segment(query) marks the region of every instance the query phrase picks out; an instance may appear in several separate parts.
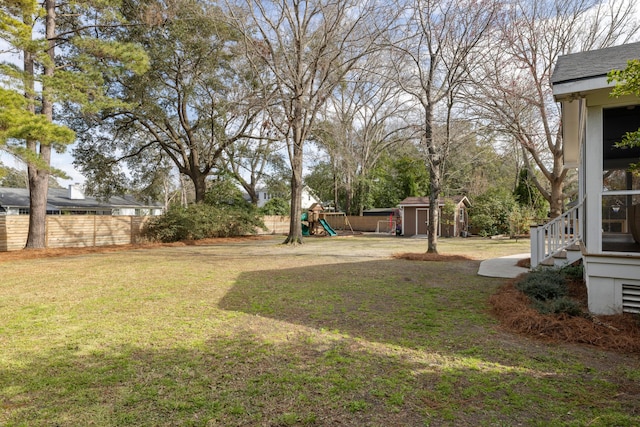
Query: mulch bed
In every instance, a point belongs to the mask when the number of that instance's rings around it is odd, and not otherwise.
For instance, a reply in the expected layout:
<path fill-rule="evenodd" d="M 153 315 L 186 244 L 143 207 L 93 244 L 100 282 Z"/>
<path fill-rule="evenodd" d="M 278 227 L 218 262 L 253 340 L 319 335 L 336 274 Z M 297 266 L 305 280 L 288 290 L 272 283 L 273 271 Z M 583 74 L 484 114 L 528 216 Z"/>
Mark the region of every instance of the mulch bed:
<path fill-rule="evenodd" d="M 640 316 L 629 313 L 605 316 L 594 316 L 588 313 L 587 306 L 587 293 L 585 284 L 579 281 L 570 284 L 569 296 L 578 302 L 583 308 L 583 316 L 569 316 L 565 314 L 553 315 L 542 315 L 532 307 L 529 297 L 516 289 L 514 285 L 518 279 L 514 279 L 502 287 L 490 299 L 493 314 L 498 318 L 502 327 L 508 330 L 529 336 L 552 341 L 585 344 L 591 345 L 604 349 L 627 353 L 640 353 Z"/>
<path fill-rule="evenodd" d="M 257 240 L 261 240 L 270 239 L 270 236 L 242 236 L 240 237 L 229 237 L 213 238 L 197 240 L 188 240 L 170 243 L 147 243 L 120 245 L 97 246 L 93 247 L 61 248 L 29 249 L 25 249 L 17 251 L 0 252 L 0 262 L 29 259 L 48 258 L 89 254 L 114 252 L 127 250 L 140 249 L 150 249 L 162 247 L 201 246 Z"/>
<path fill-rule="evenodd" d="M 452 261 L 469 261 L 474 259 L 466 256 L 460 255 L 446 255 L 434 253 L 401 253 L 392 255 L 393 258 L 398 259 L 403 259 L 413 261 L 435 261 L 439 262 Z"/>

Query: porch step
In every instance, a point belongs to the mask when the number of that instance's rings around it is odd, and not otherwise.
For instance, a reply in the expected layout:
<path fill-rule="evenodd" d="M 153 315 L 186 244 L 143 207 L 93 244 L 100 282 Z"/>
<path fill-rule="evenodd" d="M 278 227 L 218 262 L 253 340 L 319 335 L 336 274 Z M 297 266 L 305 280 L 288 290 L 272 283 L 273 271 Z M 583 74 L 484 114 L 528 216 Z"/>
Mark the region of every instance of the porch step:
<path fill-rule="evenodd" d="M 565 251 L 581 251 L 581 247 L 580 244 L 576 243 L 575 243 L 565 249 L 567 250 Z"/>
<path fill-rule="evenodd" d="M 579 244 L 575 244 L 570 246 L 551 257 L 547 259 L 540 263 L 542 266 L 549 267 L 562 267 L 567 265 L 572 264 L 582 258 L 582 253 L 581 248 Z"/>
<path fill-rule="evenodd" d="M 555 261 L 553 257 L 551 258 L 546 259 L 540 263 L 541 266 L 548 267 L 554 267 L 555 265 Z"/>

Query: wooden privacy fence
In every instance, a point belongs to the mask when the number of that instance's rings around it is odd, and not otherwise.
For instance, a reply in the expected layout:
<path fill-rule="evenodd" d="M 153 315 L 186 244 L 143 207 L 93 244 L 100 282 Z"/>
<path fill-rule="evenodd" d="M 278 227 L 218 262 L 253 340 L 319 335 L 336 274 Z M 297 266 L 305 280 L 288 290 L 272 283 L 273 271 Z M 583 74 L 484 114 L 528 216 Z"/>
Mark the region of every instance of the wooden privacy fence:
<path fill-rule="evenodd" d="M 137 243 L 140 239 L 140 231 L 147 217 L 135 216 L 79 215 L 51 215 L 46 217 L 46 232 L 45 243 L 47 248 L 76 247 L 84 247 L 128 244 Z M 27 240 L 29 216 L 25 215 L 7 215 L 0 217 L 0 251 L 10 251 L 23 249 Z"/>
<path fill-rule="evenodd" d="M 388 223 L 389 217 L 387 216 L 348 216 L 347 218 L 351 226 L 354 231 L 367 232 L 375 232 L 377 228 L 378 221 L 387 221 Z M 341 223 L 344 223 L 344 218 L 337 216 L 334 218 L 328 217 L 327 220 L 333 228 L 342 229 Z"/>
<path fill-rule="evenodd" d="M 289 216 L 263 216 L 263 222 L 267 228 L 266 230 L 258 228 L 256 230 L 257 234 L 261 235 L 270 234 L 281 234 L 285 235 L 289 233 Z"/>
<path fill-rule="evenodd" d="M 51 248 L 104 246 L 109 245 L 120 245 L 138 243 L 141 239 L 140 235 L 142 228 L 148 217 L 134 216 L 80 215 L 48 215 L 46 219 L 46 247 Z M 27 241 L 29 215 L 0 215 L 0 251 L 13 251 L 23 249 Z M 267 230 L 257 229 L 257 234 L 289 234 L 289 216 L 264 216 L 263 220 Z M 375 232 L 379 220 L 388 220 L 387 216 L 369 216 L 365 217 L 349 216 L 348 221 L 354 231 L 367 232 Z M 343 216 L 328 216 L 327 220 L 335 230 L 350 230 Z"/>

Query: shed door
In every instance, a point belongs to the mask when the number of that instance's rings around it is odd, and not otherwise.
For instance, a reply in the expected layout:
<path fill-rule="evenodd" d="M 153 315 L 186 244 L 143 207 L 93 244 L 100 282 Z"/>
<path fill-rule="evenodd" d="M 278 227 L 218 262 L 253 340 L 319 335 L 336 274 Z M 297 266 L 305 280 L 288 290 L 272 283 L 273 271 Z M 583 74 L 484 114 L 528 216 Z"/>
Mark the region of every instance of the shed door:
<path fill-rule="evenodd" d="M 426 235 L 428 231 L 428 213 L 429 213 L 427 209 L 417 209 L 417 234 L 422 235 Z"/>

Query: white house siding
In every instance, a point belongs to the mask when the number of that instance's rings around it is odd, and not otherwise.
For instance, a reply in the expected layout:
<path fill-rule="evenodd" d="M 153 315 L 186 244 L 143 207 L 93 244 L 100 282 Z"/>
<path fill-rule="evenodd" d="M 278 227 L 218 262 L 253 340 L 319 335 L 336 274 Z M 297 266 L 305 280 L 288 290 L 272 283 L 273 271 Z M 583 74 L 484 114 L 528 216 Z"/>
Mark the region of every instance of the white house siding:
<path fill-rule="evenodd" d="M 640 284 L 640 277 L 638 274 L 640 271 L 640 257 L 620 256 L 614 256 L 606 255 L 602 256 L 594 255 L 585 255 L 583 258 L 588 296 L 588 300 L 589 310 L 593 313 L 606 315 L 619 313 L 623 311 L 623 303 L 622 290 L 623 284 Z"/>

